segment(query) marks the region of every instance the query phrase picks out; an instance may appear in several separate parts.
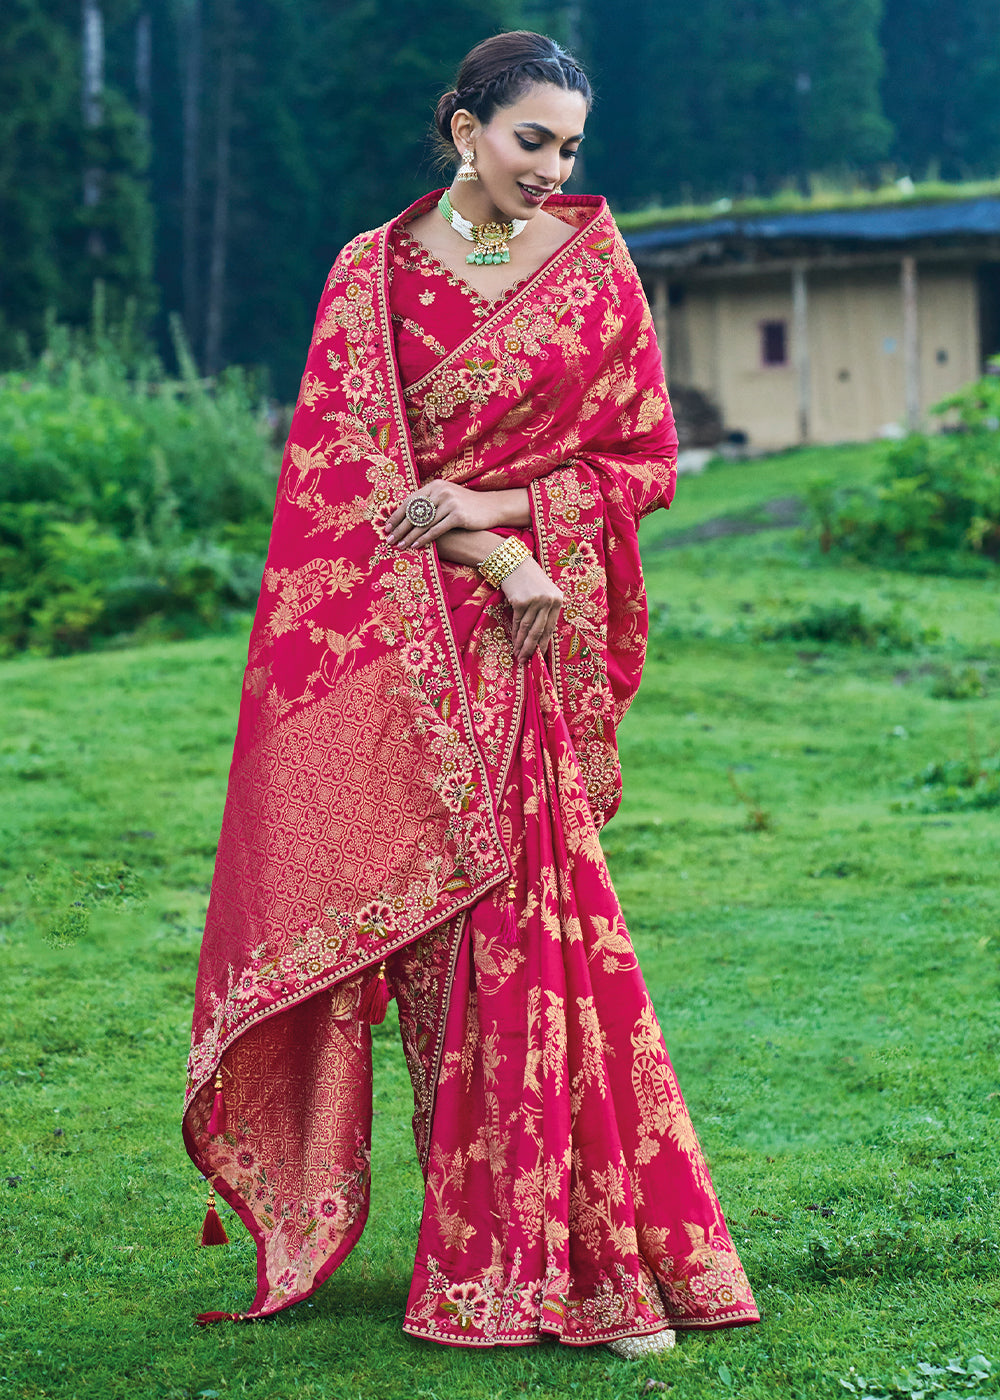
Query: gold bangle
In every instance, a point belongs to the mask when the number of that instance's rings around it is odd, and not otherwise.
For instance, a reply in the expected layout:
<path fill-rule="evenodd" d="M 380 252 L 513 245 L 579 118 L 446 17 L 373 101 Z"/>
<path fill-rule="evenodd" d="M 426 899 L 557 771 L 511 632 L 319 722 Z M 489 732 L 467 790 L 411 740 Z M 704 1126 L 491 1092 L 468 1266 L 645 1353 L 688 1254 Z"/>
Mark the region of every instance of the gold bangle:
<path fill-rule="evenodd" d="M 526 558 L 530 557 L 530 552 L 517 537 L 513 536 L 505 540 L 490 553 L 478 566 L 480 572 L 494 588 L 499 588 L 502 583 Z"/>

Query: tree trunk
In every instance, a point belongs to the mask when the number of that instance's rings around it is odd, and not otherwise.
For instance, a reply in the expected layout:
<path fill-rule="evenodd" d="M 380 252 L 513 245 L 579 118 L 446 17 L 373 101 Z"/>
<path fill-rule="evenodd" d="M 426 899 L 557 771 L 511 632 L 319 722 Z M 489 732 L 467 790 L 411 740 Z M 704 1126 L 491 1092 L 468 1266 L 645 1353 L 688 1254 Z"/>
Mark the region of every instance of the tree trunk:
<path fill-rule="evenodd" d="M 150 11 L 144 10 L 137 16 L 135 36 L 135 79 L 137 111 L 148 135 L 151 116 L 152 27 Z"/>
<path fill-rule="evenodd" d="M 85 132 L 91 132 L 100 127 L 103 117 L 104 57 L 104 31 L 103 14 L 98 0 L 81 0 L 82 71 L 82 118 Z M 83 174 L 83 201 L 85 209 L 94 210 L 100 202 L 103 181 L 101 168 L 88 159 Z M 104 251 L 103 239 L 99 229 L 91 228 L 88 237 L 88 253 L 93 257 L 101 257 Z"/>
<path fill-rule="evenodd" d="M 197 341 L 200 323 L 199 310 L 200 279 L 198 274 L 201 147 L 202 30 L 201 0 L 186 0 L 180 28 L 182 88 L 183 157 L 182 164 L 182 282 L 184 330 L 189 346 L 193 348 Z"/>
<path fill-rule="evenodd" d="M 215 181 L 206 319 L 205 358 L 206 373 L 215 375 L 221 367 L 221 359 L 226 283 L 230 194 L 230 147 L 234 99 L 236 26 L 233 0 L 222 0 L 219 72 L 217 95 Z"/>

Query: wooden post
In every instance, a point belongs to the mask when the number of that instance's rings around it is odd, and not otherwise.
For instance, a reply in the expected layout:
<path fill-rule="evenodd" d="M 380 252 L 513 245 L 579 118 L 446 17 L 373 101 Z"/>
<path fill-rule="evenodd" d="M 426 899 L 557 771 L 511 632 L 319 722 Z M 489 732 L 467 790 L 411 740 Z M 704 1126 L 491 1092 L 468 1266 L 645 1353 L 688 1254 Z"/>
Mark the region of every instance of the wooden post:
<path fill-rule="evenodd" d="M 652 311 L 655 331 L 665 375 L 669 374 L 669 300 L 667 278 L 660 272 L 655 279 Z"/>
<path fill-rule="evenodd" d="M 810 373 L 808 331 L 808 304 L 805 265 L 796 263 L 792 271 L 793 328 L 792 338 L 793 358 L 796 373 L 798 437 L 801 443 L 808 443 L 810 436 Z"/>
<path fill-rule="evenodd" d="M 920 356 L 918 309 L 917 269 L 915 256 L 905 254 L 901 263 L 901 285 L 903 308 L 903 350 L 906 426 L 911 431 L 916 431 L 920 423 L 921 411 Z"/>

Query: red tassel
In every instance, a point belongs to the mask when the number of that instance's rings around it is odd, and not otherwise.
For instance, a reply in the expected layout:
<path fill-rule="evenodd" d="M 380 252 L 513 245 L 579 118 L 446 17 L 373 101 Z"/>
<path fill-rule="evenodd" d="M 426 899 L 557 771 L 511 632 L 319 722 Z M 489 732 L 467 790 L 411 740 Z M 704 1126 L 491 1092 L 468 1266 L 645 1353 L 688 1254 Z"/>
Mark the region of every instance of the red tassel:
<path fill-rule="evenodd" d="M 210 1136 L 224 1134 L 227 1125 L 221 1068 L 216 1074 L 214 1086 L 215 1091 L 212 1109 L 206 1130 Z"/>
<path fill-rule="evenodd" d="M 234 1321 L 241 1320 L 243 1315 L 237 1313 L 233 1313 L 218 1311 L 211 1311 L 196 1315 L 195 1320 L 197 1325 L 204 1326 L 217 1322 L 224 1321 Z"/>
<path fill-rule="evenodd" d="M 383 1023 L 387 1013 L 391 995 L 385 975 L 385 963 L 383 962 L 376 977 L 370 980 L 362 994 L 359 1010 L 360 1019 L 374 1025 Z"/>
<path fill-rule="evenodd" d="M 201 1241 L 202 1246 L 226 1245 L 229 1241 L 216 1207 L 216 1199 L 214 1189 L 210 1188 L 207 1200 L 207 1211 L 203 1225 Z"/>
<path fill-rule="evenodd" d="M 513 903 L 509 901 L 505 908 L 501 923 L 499 935 L 499 942 L 505 946 L 515 946 L 518 941 L 518 928 Z"/>

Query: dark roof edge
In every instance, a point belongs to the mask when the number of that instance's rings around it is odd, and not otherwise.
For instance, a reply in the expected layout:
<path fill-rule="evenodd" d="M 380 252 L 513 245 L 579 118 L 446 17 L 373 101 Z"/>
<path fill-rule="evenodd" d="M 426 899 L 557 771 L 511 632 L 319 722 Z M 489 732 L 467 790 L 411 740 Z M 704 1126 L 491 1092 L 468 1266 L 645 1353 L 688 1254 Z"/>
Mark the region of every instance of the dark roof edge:
<path fill-rule="evenodd" d="M 868 207 L 720 217 L 686 223 L 674 223 L 634 232 L 622 230 L 631 254 L 718 240 L 755 241 L 788 239 L 859 242 L 904 242 L 912 239 L 956 236 L 981 237 L 1000 236 L 1000 197 L 985 197 L 917 205 Z"/>

